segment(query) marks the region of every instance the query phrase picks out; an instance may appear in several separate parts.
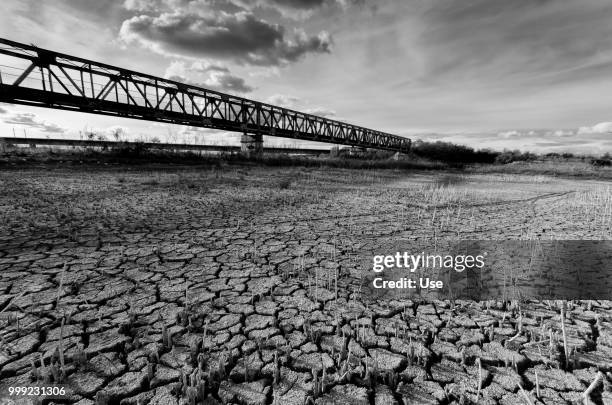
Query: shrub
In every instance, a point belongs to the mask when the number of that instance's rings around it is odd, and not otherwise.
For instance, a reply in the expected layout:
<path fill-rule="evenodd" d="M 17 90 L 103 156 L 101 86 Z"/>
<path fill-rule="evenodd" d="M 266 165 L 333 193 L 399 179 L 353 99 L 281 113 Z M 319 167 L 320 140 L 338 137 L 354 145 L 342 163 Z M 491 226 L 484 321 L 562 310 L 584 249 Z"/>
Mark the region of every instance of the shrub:
<path fill-rule="evenodd" d="M 148 152 L 149 148 L 144 142 L 127 143 L 125 142 L 118 142 L 113 148 L 113 152 L 118 156 L 125 158 L 131 158 L 140 156 Z"/>
<path fill-rule="evenodd" d="M 595 167 L 608 167 L 612 166 L 612 159 L 603 157 L 601 158 L 593 158 L 590 160 L 590 164 Z"/>
<path fill-rule="evenodd" d="M 283 190 L 289 188 L 292 182 L 292 180 L 288 178 L 286 178 L 279 181 L 278 185 L 279 189 Z"/>
<path fill-rule="evenodd" d="M 392 151 L 373 149 L 365 149 L 346 147 L 342 148 L 338 151 L 338 156 L 345 158 L 369 159 L 372 160 L 382 160 L 390 158 L 396 153 Z"/>
<path fill-rule="evenodd" d="M 495 163 L 502 164 L 506 164 L 518 161 L 532 161 L 537 159 L 537 155 L 529 152 L 525 152 L 523 153 L 518 150 L 511 151 L 505 150 L 495 158 Z"/>
<path fill-rule="evenodd" d="M 499 153 L 486 149 L 476 151 L 472 148 L 467 146 L 438 141 L 432 142 L 419 141 L 413 142 L 412 153 L 418 156 L 429 159 L 456 165 L 475 163 L 494 163 Z"/>

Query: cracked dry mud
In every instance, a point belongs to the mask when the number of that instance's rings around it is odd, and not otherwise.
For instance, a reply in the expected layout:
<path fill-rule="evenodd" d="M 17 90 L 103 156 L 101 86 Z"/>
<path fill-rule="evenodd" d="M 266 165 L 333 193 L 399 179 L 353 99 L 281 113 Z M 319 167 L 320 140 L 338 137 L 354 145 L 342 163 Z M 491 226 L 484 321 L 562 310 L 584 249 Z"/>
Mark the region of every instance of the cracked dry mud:
<path fill-rule="evenodd" d="M 433 238 L 522 239 L 610 239 L 612 193 L 609 183 L 514 175 L 483 175 L 318 169 L 230 168 L 120 170 L 25 170 L 0 172 L 0 216 L 0 398 L 6 398 L 8 386 L 58 384 L 67 387 L 67 396 L 46 402 L 117 404 L 235 403 L 240 404 L 370 404 L 527 403 L 583 403 L 582 394 L 601 371 L 605 376 L 590 396 L 595 403 L 612 403 L 608 373 L 612 368 L 612 305 L 609 301 L 569 302 L 565 329 L 570 351 L 565 358 L 558 304 L 547 302 L 424 302 L 366 297 L 357 288 L 366 269 L 358 267 L 359 247 L 396 240 L 425 241 Z"/>

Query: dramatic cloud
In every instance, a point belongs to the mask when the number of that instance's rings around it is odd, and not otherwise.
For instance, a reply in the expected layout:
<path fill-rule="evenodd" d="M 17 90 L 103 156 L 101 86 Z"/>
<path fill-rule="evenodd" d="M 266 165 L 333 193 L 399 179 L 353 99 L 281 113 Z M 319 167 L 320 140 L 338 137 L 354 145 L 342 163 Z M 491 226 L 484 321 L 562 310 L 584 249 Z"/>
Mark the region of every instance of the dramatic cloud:
<path fill-rule="evenodd" d="M 244 11 L 233 14 L 222 12 L 196 13 L 163 13 L 158 16 L 142 15 L 133 17 L 123 22 L 120 32 L 120 38 L 127 43 L 136 42 L 162 54 L 196 58 L 202 57 L 233 61 L 237 63 L 266 66 L 280 65 L 296 61 L 308 53 L 329 53 L 331 48 L 331 38 L 325 30 L 314 36 L 307 35 L 304 31 L 295 29 L 290 36 L 283 27 L 258 18 L 252 13 Z"/>
<path fill-rule="evenodd" d="M 8 112 L 7 110 L 1 107 L 0 108 L 0 114 L 4 114 Z"/>
<path fill-rule="evenodd" d="M 32 113 L 18 113 L 8 116 L 2 121 L 7 124 L 11 124 L 22 125 L 27 127 L 34 128 L 46 133 L 64 133 L 65 129 L 56 124 L 52 123 L 45 122 L 37 119 L 36 115 Z"/>
<path fill-rule="evenodd" d="M 227 67 L 217 64 L 211 64 L 201 61 L 195 62 L 188 66 L 182 61 L 174 61 L 166 70 L 165 77 L 169 79 L 215 90 L 224 92 L 239 93 L 249 93 L 255 89 L 247 84 L 244 79 L 231 73 Z"/>

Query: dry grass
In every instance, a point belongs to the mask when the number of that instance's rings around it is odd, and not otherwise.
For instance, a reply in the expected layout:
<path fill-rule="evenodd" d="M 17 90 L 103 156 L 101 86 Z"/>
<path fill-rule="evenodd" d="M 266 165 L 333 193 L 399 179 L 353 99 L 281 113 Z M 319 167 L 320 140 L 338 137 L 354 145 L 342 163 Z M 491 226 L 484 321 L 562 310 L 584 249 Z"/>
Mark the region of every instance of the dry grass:
<path fill-rule="evenodd" d="M 485 165 L 474 167 L 472 171 L 478 173 L 522 174 L 527 175 L 537 175 L 567 177 L 575 177 L 605 179 L 612 179 L 612 167 L 595 167 L 590 164 L 588 160 L 574 159 L 569 160 L 544 160 L 525 162 L 516 162 L 504 165 Z"/>

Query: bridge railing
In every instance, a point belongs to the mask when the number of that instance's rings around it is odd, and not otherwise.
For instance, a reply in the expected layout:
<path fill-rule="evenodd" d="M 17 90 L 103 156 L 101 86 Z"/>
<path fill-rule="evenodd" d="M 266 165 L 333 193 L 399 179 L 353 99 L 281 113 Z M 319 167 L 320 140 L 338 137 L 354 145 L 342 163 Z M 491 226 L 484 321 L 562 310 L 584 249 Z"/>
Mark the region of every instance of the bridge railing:
<path fill-rule="evenodd" d="M 0 101 L 156 121 L 289 138 L 406 152 L 410 149 L 410 139 L 342 122 L 212 90 L 44 49 L 0 38 L 0 55 L 14 62 L 0 65 Z"/>

